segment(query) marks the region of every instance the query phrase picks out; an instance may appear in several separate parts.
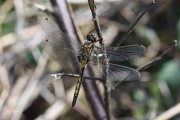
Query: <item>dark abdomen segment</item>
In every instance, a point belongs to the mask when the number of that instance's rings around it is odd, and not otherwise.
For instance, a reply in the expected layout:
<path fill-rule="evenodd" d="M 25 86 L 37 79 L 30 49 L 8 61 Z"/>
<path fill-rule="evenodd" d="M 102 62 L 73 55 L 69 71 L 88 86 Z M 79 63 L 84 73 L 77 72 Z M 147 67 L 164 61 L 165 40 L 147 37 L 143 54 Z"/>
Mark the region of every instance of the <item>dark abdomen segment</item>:
<path fill-rule="evenodd" d="M 73 99 L 72 104 L 72 106 L 73 108 L 76 103 L 79 93 L 80 89 L 83 79 L 83 74 L 85 66 L 84 65 L 81 69 L 80 78 L 79 78 L 77 83 L 76 86 Z"/>

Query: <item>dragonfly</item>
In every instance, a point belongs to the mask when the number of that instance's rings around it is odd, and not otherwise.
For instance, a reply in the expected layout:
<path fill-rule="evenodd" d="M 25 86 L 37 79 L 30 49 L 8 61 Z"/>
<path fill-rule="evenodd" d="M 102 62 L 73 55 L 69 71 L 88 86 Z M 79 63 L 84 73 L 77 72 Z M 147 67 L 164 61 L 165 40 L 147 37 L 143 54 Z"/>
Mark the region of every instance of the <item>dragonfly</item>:
<path fill-rule="evenodd" d="M 74 94 L 72 104 L 72 108 L 75 105 L 78 97 L 81 85 L 83 81 L 84 72 L 88 69 L 85 70 L 86 67 L 91 68 L 96 71 L 94 75 L 94 77 L 96 76 L 101 77 L 104 75 L 102 71 L 102 64 L 97 61 L 101 61 L 103 52 L 102 50 L 95 46 L 95 43 L 99 42 L 100 39 L 98 37 L 96 33 L 92 32 L 88 33 L 86 41 L 83 44 L 77 41 L 74 41 L 72 37 L 65 33 L 53 22 L 46 17 L 39 19 L 39 21 L 40 25 L 45 34 L 46 38 L 47 39 L 43 40 L 41 44 L 45 51 L 57 61 L 61 63 L 68 64 L 68 59 L 72 62 L 76 61 L 79 77 L 78 82 L 77 82 Z M 117 47 L 107 47 L 107 57 L 109 62 L 118 62 L 127 60 L 131 57 L 134 56 L 138 56 L 142 55 L 145 51 L 146 50 L 144 46 L 140 45 L 127 45 L 129 46 Z M 110 80 L 118 81 L 122 81 L 126 79 L 132 80 L 135 79 L 140 79 L 140 73 L 134 69 L 132 68 L 116 64 L 110 63 L 108 63 L 108 72 L 107 79 Z M 65 67 L 69 67 L 71 65 L 65 65 Z M 93 67 L 91 66 L 94 65 Z"/>

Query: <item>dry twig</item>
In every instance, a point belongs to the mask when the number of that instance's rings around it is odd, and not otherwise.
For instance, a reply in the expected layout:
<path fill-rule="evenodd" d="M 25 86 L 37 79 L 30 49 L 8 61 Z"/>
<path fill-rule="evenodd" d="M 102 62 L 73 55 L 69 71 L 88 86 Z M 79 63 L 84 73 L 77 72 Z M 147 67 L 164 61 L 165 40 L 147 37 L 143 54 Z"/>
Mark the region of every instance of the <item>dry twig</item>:
<path fill-rule="evenodd" d="M 103 70 L 104 75 L 103 80 L 104 78 L 104 82 L 105 98 L 105 106 L 107 115 L 107 119 L 109 120 L 110 118 L 110 113 L 111 113 L 109 108 L 110 102 L 110 92 L 108 92 L 108 88 L 109 82 L 107 80 L 107 74 L 108 70 L 107 57 L 105 45 L 105 41 L 104 41 L 100 27 L 98 18 L 96 12 L 96 6 L 94 0 L 88 0 L 89 6 L 92 14 L 92 18 L 94 23 L 97 34 L 100 40 L 101 41 L 99 41 L 102 47 L 103 55 L 103 68 L 104 72 Z"/>

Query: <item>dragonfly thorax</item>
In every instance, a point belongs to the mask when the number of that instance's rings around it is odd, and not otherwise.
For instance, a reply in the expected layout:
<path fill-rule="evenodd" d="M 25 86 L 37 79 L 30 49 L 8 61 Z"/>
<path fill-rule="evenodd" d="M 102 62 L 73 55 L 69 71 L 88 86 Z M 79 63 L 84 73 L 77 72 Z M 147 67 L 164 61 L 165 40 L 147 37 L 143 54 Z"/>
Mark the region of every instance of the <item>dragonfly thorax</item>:
<path fill-rule="evenodd" d="M 81 49 L 81 55 L 79 57 L 79 61 L 83 61 L 84 60 L 88 62 L 92 53 L 94 46 L 94 44 L 92 42 L 88 41 L 84 43 Z"/>

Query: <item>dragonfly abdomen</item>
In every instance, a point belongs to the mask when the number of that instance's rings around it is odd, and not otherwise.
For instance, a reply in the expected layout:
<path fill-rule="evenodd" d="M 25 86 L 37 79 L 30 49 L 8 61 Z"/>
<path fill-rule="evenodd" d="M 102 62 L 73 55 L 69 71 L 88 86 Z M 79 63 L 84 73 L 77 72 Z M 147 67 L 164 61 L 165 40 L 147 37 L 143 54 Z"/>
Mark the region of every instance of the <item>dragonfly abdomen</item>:
<path fill-rule="evenodd" d="M 89 61 L 89 59 L 93 49 L 93 45 L 92 42 L 85 42 L 81 50 L 82 50 L 82 52 L 81 56 L 78 56 L 78 60 L 81 61 L 81 69 L 80 78 L 79 78 L 77 83 L 76 86 L 73 99 L 72 103 L 72 107 L 76 104 L 76 100 L 77 100 L 80 89 L 83 79 L 83 75 L 85 67 Z"/>
<path fill-rule="evenodd" d="M 73 99 L 72 104 L 72 106 L 73 108 L 76 103 L 79 93 L 80 89 L 83 79 L 83 74 L 85 66 L 84 65 L 81 69 L 80 78 L 79 78 L 77 83 L 76 86 Z"/>

